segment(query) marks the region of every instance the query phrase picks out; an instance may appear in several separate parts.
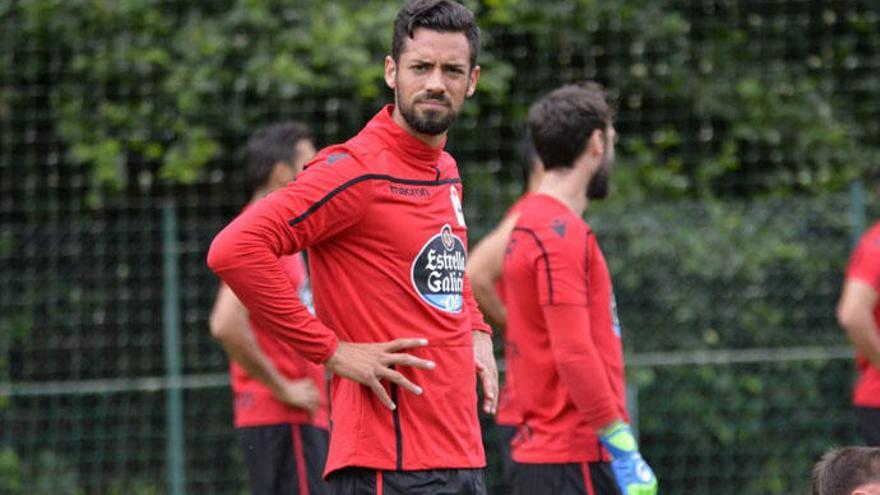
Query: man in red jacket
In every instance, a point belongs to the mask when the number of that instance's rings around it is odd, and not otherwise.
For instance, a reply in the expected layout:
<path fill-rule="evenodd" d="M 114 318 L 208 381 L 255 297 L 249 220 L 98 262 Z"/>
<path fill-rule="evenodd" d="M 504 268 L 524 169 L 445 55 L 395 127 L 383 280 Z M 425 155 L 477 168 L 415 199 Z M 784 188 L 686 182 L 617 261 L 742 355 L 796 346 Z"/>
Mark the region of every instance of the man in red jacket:
<path fill-rule="evenodd" d="M 308 495 L 321 495 L 327 490 L 321 476 L 326 460 L 328 441 L 328 426 L 325 371 L 323 366 L 308 361 L 253 320 L 228 286 L 221 284 L 210 318 L 210 332 L 223 346 L 231 360 L 230 371 L 234 402 L 234 419 L 250 481 L 251 491 L 254 495 L 273 495 L 278 493 Z M 247 144 L 247 173 L 253 193 L 249 206 L 268 194 L 293 180 L 315 153 L 308 128 L 300 122 L 283 122 L 255 131 Z M 292 284 L 307 303 L 310 299 L 307 274 L 302 255 L 298 253 L 279 259 Z"/>
<path fill-rule="evenodd" d="M 608 193 L 615 134 L 604 92 L 596 86 L 565 86 L 546 95 L 531 107 L 528 122 L 534 145 L 545 167 L 544 176 L 536 192 L 524 198 L 518 206 L 519 215 L 507 245 L 502 278 L 507 310 L 507 341 L 511 346 L 510 361 L 516 380 L 516 394 L 522 410 L 522 423 L 513 444 L 514 494 L 552 493 L 556 495 L 654 495 L 658 486 L 651 468 L 643 461 L 629 426 L 625 403 L 625 384 L 622 347 L 610 276 L 603 254 L 590 227 L 580 218 L 591 200 L 604 198 Z"/>
<path fill-rule="evenodd" d="M 476 63 L 480 36 L 472 12 L 451 0 L 414 0 L 403 6 L 395 21 L 391 55 L 385 59 L 385 80 L 395 93 L 395 104 L 384 107 L 354 139 L 322 150 L 294 182 L 251 207 L 216 236 L 208 256 L 209 266 L 232 288 L 258 322 L 286 340 L 311 361 L 325 363 L 332 372 L 331 441 L 325 474 L 332 493 L 351 494 L 486 493 L 482 471 L 485 460 L 477 414 L 476 377 L 479 373 L 485 394 L 484 411 L 494 412 L 497 395 L 497 379 L 489 329 L 478 310 L 465 273 L 467 233 L 462 206 L 461 182 L 454 159 L 443 150 L 447 131 L 468 96 L 473 95 L 480 72 Z M 308 247 L 317 319 L 299 301 L 277 258 Z"/>
<path fill-rule="evenodd" d="M 860 432 L 863 440 L 867 445 L 875 447 L 880 446 L 880 322 L 880 259 L 880 221 L 865 233 L 852 253 L 846 271 L 844 285 L 837 309 L 837 319 L 855 349 L 859 377 L 852 391 L 852 402 L 855 408 Z"/>

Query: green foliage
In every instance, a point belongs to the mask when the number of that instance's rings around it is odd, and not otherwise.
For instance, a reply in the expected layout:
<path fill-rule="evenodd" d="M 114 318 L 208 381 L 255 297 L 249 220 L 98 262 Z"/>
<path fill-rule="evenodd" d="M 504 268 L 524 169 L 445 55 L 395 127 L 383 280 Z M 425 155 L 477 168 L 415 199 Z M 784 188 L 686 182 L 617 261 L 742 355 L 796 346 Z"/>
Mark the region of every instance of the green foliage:
<path fill-rule="evenodd" d="M 161 495 L 166 491 L 154 482 L 149 482 L 141 480 L 127 480 L 125 481 L 115 481 L 111 483 L 106 492 L 106 495 Z"/>
<path fill-rule="evenodd" d="M 771 200 L 742 203 L 710 201 L 643 206 L 612 200 L 587 218 L 605 249 L 614 279 L 623 322 L 638 336 L 629 351 L 692 350 L 801 345 L 807 329 L 815 329 L 821 342 L 841 344 L 841 335 L 834 329 L 833 304 L 849 249 L 850 219 L 845 199 L 837 196 L 802 202 Z M 670 328 L 663 332 L 649 331 L 661 321 Z M 833 330 L 822 335 L 821 328 Z"/>
<path fill-rule="evenodd" d="M 617 95 L 622 131 L 620 192 L 627 197 L 703 197 L 714 194 L 783 193 L 837 189 L 880 157 L 869 130 L 878 126 L 865 108 L 877 108 L 879 78 L 854 71 L 870 56 L 865 43 L 878 40 L 873 18 L 855 8 L 827 8 L 813 22 L 822 29 L 845 29 L 843 33 L 790 53 L 771 49 L 791 36 L 790 19 L 759 9 L 759 3 L 741 1 L 736 8 L 718 7 L 709 18 L 682 2 L 640 0 L 545 2 L 530 0 L 488 0 L 468 4 L 477 11 L 485 36 L 479 98 L 465 106 L 466 115 L 477 120 L 500 114 L 502 126 L 518 131 L 527 105 L 550 87 L 587 78 L 602 80 Z M 238 136 L 233 146 L 263 120 L 264 106 L 311 101 L 339 102 L 360 123 L 385 95 L 381 60 L 389 48 L 391 25 L 400 3 L 388 0 L 286 1 L 223 0 L 209 4 L 179 4 L 173 9 L 160 0 L 31 0 L 17 4 L 20 39 L 66 54 L 60 76 L 50 87 L 51 112 L 73 162 L 90 164 L 95 195 L 125 188 L 132 162 L 154 163 L 158 177 L 185 183 L 197 181 L 208 163 L 231 152 L 226 136 Z M 0 64 L 0 74 L 12 69 L 34 80 L 42 68 L 38 60 L 26 60 L 13 68 L 9 57 Z M 661 111 L 669 117 L 633 130 L 625 122 L 646 112 Z M 855 91 L 841 92 L 837 87 L 855 77 Z M 755 49 L 756 36 L 772 48 Z M 338 139 L 353 131 L 346 126 Z"/>
<path fill-rule="evenodd" d="M 13 450 L 8 448 L 0 449 L 0 493 L 9 494 L 17 494 L 22 493 L 23 481 L 23 475 L 21 469 L 21 461 Z"/>
<path fill-rule="evenodd" d="M 84 493 L 78 486 L 78 475 L 76 469 L 70 460 L 50 450 L 43 450 L 38 455 L 32 472 L 27 473 L 27 483 L 30 487 L 27 493 L 37 495 L 80 495 Z"/>
<path fill-rule="evenodd" d="M 831 196 L 804 201 L 769 199 L 747 203 L 712 200 L 666 204 L 634 205 L 615 200 L 587 216 L 608 259 L 613 280 L 627 354 L 685 351 L 736 350 L 847 345 L 834 320 L 833 309 L 849 248 L 850 220 L 845 197 Z M 666 493 L 772 494 L 805 492 L 809 470 L 820 454 L 835 442 L 855 442 L 848 402 L 850 362 L 820 360 L 745 364 L 715 364 L 629 368 L 629 384 L 638 390 L 639 429 L 645 456 L 654 467 Z"/>

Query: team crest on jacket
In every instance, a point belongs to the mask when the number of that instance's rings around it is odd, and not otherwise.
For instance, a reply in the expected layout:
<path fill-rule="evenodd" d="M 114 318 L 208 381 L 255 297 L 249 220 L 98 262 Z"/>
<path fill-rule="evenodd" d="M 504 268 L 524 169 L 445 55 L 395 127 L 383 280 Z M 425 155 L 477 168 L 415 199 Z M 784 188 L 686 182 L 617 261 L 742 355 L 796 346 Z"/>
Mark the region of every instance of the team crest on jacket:
<path fill-rule="evenodd" d="M 411 270 L 412 283 L 416 291 L 422 299 L 431 306 L 446 312 L 459 313 L 463 306 L 463 288 L 466 259 L 464 244 L 460 238 L 454 234 L 450 225 L 446 224 L 441 229 L 439 233 L 434 235 L 426 242 L 413 262 Z"/>

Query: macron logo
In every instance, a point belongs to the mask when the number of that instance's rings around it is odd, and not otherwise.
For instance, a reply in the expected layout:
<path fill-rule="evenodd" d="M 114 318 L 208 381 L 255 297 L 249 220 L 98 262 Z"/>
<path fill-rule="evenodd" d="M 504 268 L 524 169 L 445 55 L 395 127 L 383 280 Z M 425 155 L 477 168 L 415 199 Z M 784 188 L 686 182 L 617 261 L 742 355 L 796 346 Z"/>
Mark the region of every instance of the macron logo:
<path fill-rule="evenodd" d="M 347 153 L 340 152 L 336 153 L 333 153 L 327 157 L 326 162 L 326 163 L 331 165 L 336 162 L 349 157 L 351 156 Z"/>

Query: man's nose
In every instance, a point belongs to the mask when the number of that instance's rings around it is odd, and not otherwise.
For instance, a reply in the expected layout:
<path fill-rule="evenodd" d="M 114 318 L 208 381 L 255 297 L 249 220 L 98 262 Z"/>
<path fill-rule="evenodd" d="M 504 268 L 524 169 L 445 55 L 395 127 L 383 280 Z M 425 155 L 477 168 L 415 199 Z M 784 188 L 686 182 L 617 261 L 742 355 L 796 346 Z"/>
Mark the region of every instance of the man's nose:
<path fill-rule="evenodd" d="M 445 84 L 442 75 L 442 71 L 439 67 L 430 72 L 425 82 L 425 90 L 433 94 L 441 94 L 445 92 Z"/>

